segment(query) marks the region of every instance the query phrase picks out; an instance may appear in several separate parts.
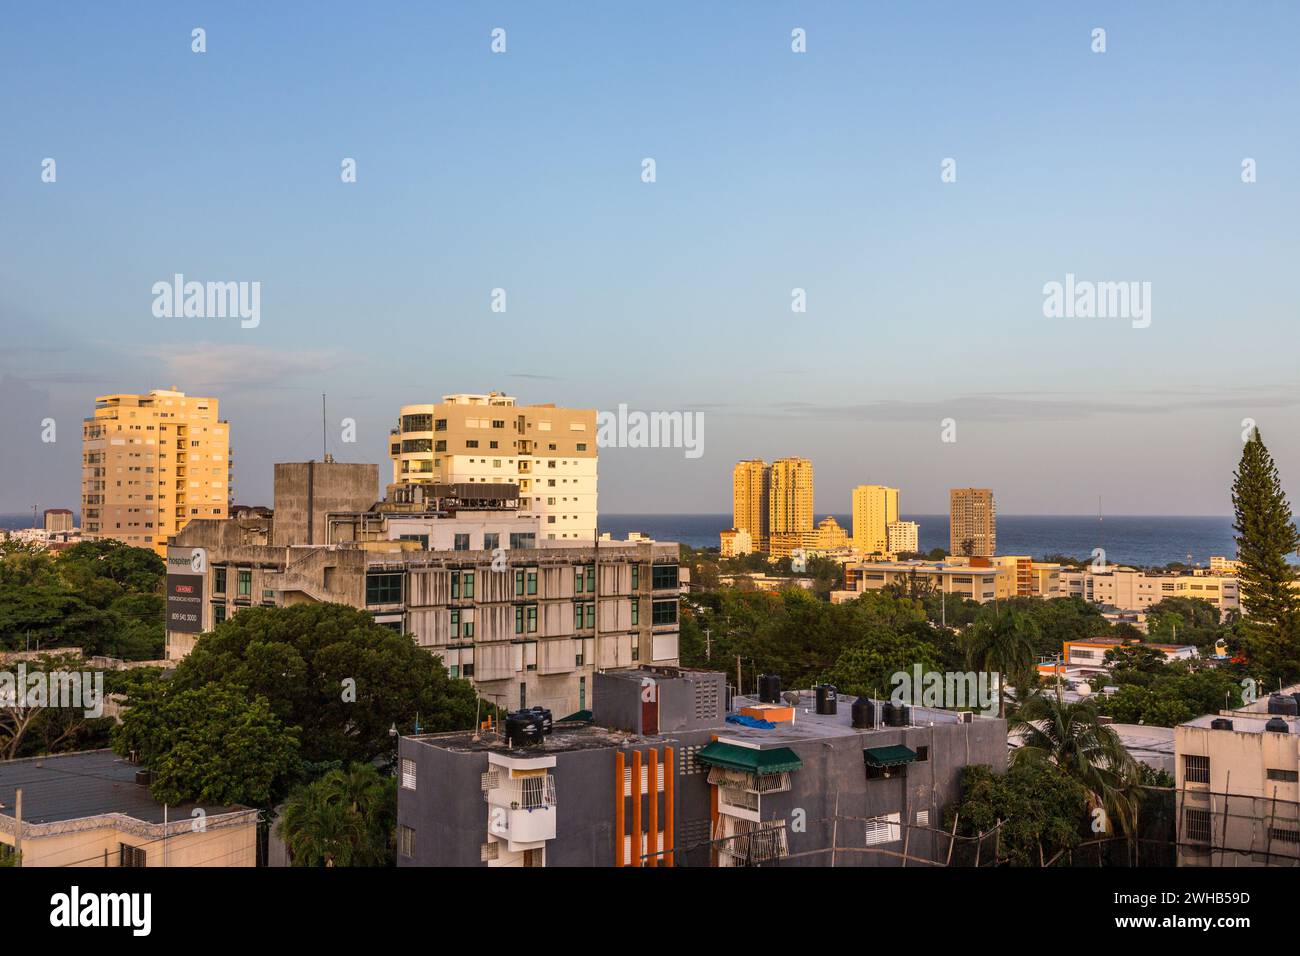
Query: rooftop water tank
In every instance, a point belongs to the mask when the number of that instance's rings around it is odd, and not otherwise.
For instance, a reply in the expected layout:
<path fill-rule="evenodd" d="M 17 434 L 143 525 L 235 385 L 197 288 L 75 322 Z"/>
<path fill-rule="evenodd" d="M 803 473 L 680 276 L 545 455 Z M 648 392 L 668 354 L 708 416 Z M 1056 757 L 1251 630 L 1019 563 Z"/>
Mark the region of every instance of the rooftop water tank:
<path fill-rule="evenodd" d="M 763 703 L 776 704 L 781 703 L 781 678 L 777 675 L 764 675 L 758 677 L 759 700 Z"/>
<path fill-rule="evenodd" d="M 857 697 L 851 708 L 851 718 L 852 726 L 857 729 L 873 729 L 876 725 L 876 712 L 874 703 L 867 696 Z"/>
<path fill-rule="evenodd" d="M 508 713 L 506 718 L 505 725 L 506 746 L 513 747 L 531 746 L 540 743 L 543 737 L 543 726 L 541 717 L 532 711 L 525 710 Z"/>
<path fill-rule="evenodd" d="M 553 721 L 552 712 L 548 709 L 538 706 L 530 707 L 530 712 L 538 716 L 541 727 L 541 732 L 546 735 L 552 734 L 553 728 Z"/>
<path fill-rule="evenodd" d="M 827 684 L 816 685 L 816 713 L 820 715 L 833 715 L 837 713 L 837 690 L 835 686 Z"/>
<path fill-rule="evenodd" d="M 1287 722 L 1280 717 L 1273 717 L 1265 724 L 1265 732 L 1280 733 L 1284 734 L 1289 733 L 1289 726 Z"/>
<path fill-rule="evenodd" d="M 1233 724 L 1232 720 L 1224 718 L 1213 718 L 1210 724 L 1211 729 L 1220 730 L 1233 730 Z"/>
<path fill-rule="evenodd" d="M 1293 696 L 1276 693 L 1269 695 L 1267 713 L 1271 715 L 1296 716 L 1300 711 Z"/>

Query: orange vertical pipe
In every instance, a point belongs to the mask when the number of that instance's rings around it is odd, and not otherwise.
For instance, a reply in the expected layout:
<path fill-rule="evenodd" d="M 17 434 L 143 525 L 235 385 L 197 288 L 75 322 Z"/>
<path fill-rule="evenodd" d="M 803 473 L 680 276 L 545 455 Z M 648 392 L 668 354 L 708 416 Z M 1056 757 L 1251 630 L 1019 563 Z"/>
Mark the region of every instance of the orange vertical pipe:
<path fill-rule="evenodd" d="M 633 752 L 632 768 L 632 785 L 631 789 L 632 803 L 631 859 L 629 864 L 634 867 L 638 867 L 642 865 L 641 857 L 642 853 L 641 830 L 641 799 L 642 791 L 641 776 L 642 756 L 640 752 Z"/>
<path fill-rule="evenodd" d="M 658 865 L 657 853 L 659 849 L 658 834 L 658 755 L 656 750 L 652 749 L 647 753 L 648 765 L 648 819 L 647 834 L 648 853 L 647 866 L 654 867 Z"/>
<path fill-rule="evenodd" d="M 625 760 L 623 752 L 616 752 L 615 759 L 615 867 L 622 867 L 626 865 L 623 856 L 625 825 L 625 803 L 624 790 Z"/>
<path fill-rule="evenodd" d="M 668 867 L 674 866 L 674 847 L 675 795 L 674 752 L 671 747 L 665 747 L 663 764 L 665 799 L 664 817 L 663 864 Z"/>

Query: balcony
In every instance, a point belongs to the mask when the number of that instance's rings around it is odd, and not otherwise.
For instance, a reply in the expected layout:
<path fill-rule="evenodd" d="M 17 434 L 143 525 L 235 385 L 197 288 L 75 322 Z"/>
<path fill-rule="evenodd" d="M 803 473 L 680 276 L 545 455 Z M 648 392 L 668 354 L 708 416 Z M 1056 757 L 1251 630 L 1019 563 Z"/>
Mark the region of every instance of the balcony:
<path fill-rule="evenodd" d="M 488 820 L 488 833 L 506 842 L 511 851 L 532 848 L 554 838 L 556 833 L 556 799 L 554 777 L 549 774 L 510 778 L 505 770 L 493 770 L 483 775 L 483 791 L 485 802 L 489 805 Z"/>

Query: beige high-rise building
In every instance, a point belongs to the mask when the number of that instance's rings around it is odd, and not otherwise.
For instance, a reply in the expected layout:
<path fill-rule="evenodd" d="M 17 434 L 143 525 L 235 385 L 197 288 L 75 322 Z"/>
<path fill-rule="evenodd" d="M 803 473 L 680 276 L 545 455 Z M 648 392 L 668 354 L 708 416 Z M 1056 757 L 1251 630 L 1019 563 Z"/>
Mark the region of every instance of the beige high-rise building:
<path fill-rule="evenodd" d="M 219 418 L 217 398 L 191 396 L 174 389 L 155 389 L 146 394 L 114 394 L 97 398 L 94 415 L 84 420 L 81 512 L 84 538 L 115 539 L 165 555 L 168 536 L 176 534 L 193 518 L 226 518 L 231 495 L 230 424 Z"/>
<path fill-rule="evenodd" d="M 887 528 L 888 550 L 891 554 L 914 553 L 919 552 L 919 526 L 916 522 L 896 520 L 889 523 Z"/>
<path fill-rule="evenodd" d="M 860 485 L 852 490 L 852 524 L 853 546 L 855 550 L 864 554 L 884 554 L 889 551 L 888 528 L 891 523 L 898 521 L 898 489 L 877 485 Z"/>
<path fill-rule="evenodd" d="M 950 553 L 955 556 L 971 556 L 992 557 L 996 552 L 996 510 L 992 490 L 985 488 L 950 488 Z"/>
<path fill-rule="evenodd" d="M 402 406 L 398 428 L 392 430 L 390 445 L 394 484 L 513 483 L 519 486 L 520 512 L 538 515 L 545 540 L 595 541 L 597 520 L 597 429 L 595 409 L 560 409 L 553 404 L 519 405 L 515 398 L 496 391 L 486 394 L 456 394 L 444 396 L 441 403 Z"/>
<path fill-rule="evenodd" d="M 778 557 L 788 556 L 794 548 L 815 547 L 813 512 L 813 468 L 810 460 L 796 457 L 777 459 L 770 467 L 768 486 L 768 518 L 769 554 Z"/>
<path fill-rule="evenodd" d="M 768 545 L 768 496 L 769 468 L 763 460 L 746 460 L 738 463 L 733 470 L 733 530 L 748 532 L 751 545 L 755 550 L 766 552 Z"/>

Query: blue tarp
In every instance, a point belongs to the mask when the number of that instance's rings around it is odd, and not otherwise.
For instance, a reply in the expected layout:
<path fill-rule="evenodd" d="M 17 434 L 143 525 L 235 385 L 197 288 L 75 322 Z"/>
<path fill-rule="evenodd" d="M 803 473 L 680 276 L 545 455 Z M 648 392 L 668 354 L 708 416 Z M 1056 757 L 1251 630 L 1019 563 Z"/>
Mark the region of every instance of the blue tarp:
<path fill-rule="evenodd" d="M 770 721 L 739 714 L 730 714 L 725 717 L 727 723 L 739 724 L 746 727 L 757 729 L 772 729 L 776 727 L 776 724 Z"/>

